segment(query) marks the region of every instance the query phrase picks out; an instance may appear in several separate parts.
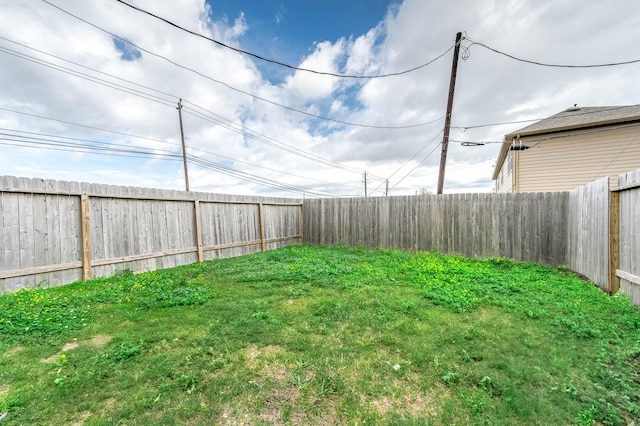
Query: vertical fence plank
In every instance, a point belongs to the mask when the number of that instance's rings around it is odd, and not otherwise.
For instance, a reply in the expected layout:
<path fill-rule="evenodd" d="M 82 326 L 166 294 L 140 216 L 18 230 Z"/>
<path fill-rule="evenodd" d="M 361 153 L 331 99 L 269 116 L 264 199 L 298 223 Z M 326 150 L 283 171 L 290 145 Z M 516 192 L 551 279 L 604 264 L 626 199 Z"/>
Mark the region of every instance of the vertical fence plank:
<path fill-rule="evenodd" d="M 263 205 L 264 204 L 260 203 L 258 205 L 259 223 L 260 237 L 261 251 L 266 251 L 265 232 L 264 213 L 263 209 Z"/>
<path fill-rule="evenodd" d="M 197 254 L 198 262 L 203 262 L 204 258 L 202 240 L 202 232 L 201 219 L 200 206 L 200 202 L 197 198 L 194 202 L 195 216 L 195 229 L 197 250 Z"/>
<path fill-rule="evenodd" d="M 612 294 L 616 292 L 619 288 L 619 283 L 616 274 L 616 270 L 620 268 L 620 245 L 619 247 L 620 240 L 619 236 L 620 228 L 620 195 L 617 191 L 610 194 L 609 213 L 609 277 L 608 281 L 609 285 L 609 293 Z"/>
<path fill-rule="evenodd" d="M 90 211 L 89 196 L 86 194 L 82 194 L 81 199 L 81 221 L 82 243 L 82 259 L 83 271 L 82 278 L 84 282 L 91 279 L 92 272 L 91 259 L 92 261 L 90 226 Z"/>

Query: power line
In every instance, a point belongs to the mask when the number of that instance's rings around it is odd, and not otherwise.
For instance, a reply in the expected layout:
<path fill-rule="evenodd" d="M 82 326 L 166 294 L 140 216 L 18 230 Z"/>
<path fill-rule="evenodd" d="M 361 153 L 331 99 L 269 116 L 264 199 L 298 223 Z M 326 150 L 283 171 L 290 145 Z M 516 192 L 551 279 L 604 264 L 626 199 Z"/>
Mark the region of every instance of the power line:
<path fill-rule="evenodd" d="M 172 98 L 177 97 L 174 95 L 163 91 L 131 81 L 115 75 L 90 67 L 74 61 L 69 60 L 22 43 L 0 36 L 1 39 L 39 53 L 82 68 L 116 79 L 144 88 L 148 90 L 168 96 Z M 17 51 L 2 47 L 4 49 L 10 50 L 14 52 L 19 53 L 22 55 L 28 56 Z M 30 56 L 28 57 L 38 59 Z"/>
<path fill-rule="evenodd" d="M 496 53 L 517 61 L 530 64 L 547 67 L 564 68 L 597 68 L 627 65 L 640 62 L 640 59 L 617 62 L 594 64 L 579 65 L 565 64 L 555 64 L 532 60 L 524 59 L 491 47 L 483 43 L 475 42 L 468 38 L 467 39 L 472 43 L 467 46 L 468 49 L 475 45 L 482 47 Z"/>
<path fill-rule="evenodd" d="M 339 124 L 355 127 L 382 129 L 403 129 L 419 127 L 434 123 L 444 118 L 444 117 L 431 121 L 409 125 L 397 126 L 390 126 L 366 124 L 347 121 L 319 115 L 285 105 L 229 85 L 229 84 L 204 74 L 194 69 L 178 63 L 162 55 L 153 52 L 129 41 L 111 32 L 78 16 L 71 13 L 64 9 L 45 0 L 41 1 L 72 17 L 133 47 L 148 54 L 163 60 L 177 67 L 224 86 L 231 90 L 251 97 L 257 100 L 294 112 L 310 117 L 332 122 Z"/>
<path fill-rule="evenodd" d="M 126 93 L 154 102 L 167 106 L 173 106 L 172 101 L 125 86 L 106 80 L 96 77 L 68 68 L 28 55 L 0 46 L 0 51 L 5 53 L 46 67 L 58 71 L 110 88 Z"/>
<path fill-rule="evenodd" d="M 32 117 L 90 129 L 140 139 L 147 140 L 172 146 L 178 148 L 179 144 L 152 138 L 116 131 L 98 127 L 90 126 L 72 122 L 19 111 L 11 109 L 0 107 L 1 110 Z M 312 178 L 302 176 L 258 165 L 207 151 L 197 148 L 190 148 L 203 153 L 220 157 L 239 163 L 247 164 L 251 166 L 273 171 L 280 173 L 323 183 L 334 185 L 343 186 L 347 188 L 356 189 L 353 187 L 338 183 L 324 181 Z M 13 129 L 1 128 L 3 130 L 59 138 L 64 138 L 74 140 L 101 143 L 101 142 L 63 136 L 32 132 L 22 131 Z M 353 169 L 354 173 L 361 174 L 363 170 Z M 216 124 L 224 124 L 217 121 Z M 111 142 L 110 145 L 118 145 Z M 203 116 L 199 118 L 205 119 Z"/>
<path fill-rule="evenodd" d="M 47 67 L 53 69 L 118 90 L 140 97 L 173 107 L 173 104 L 170 104 L 162 98 L 157 97 L 153 95 L 148 95 L 143 92 L 105 80 L 79 72 L 15 51 L 0 46 L 0 51 L 8 50 L 15 53 L 8 53 L 13 55 Z M 256 138 L 255 134 L 260 136 L 259 140 L 264 142 L 266 137 L 277 144 L 272 145 L 286 150 L 329 165 L 360 173 L 363 170 L 352 168 L 295 148 L 256 132 L 254 132 L 244 126 L 234 123 L 230 120 L 196 105 L 196 104 L 189 102 L 192 105 L 219 117 L 235 125 L 239 126 L 245 130 L 239 131 L 224 123 L 217 121 L 216 123 L 230 130 L 244 134 L 248 130 L 251 132 L 250 137 Z M 171 97 L 178 98 L 177 96 L 148 87 L 125 79 L 81 65 L 80 66 L 116 79 L 154 91 L 158 92 Z M 65 60 L 54 55 L 50 55 L 67 62 L 79 65 L 74 62 Z M 39 52 L 49 55 L 48 53 L 33 49 Z M 17 43 L 28 48 L 27 46 Z"/>
<path fill-rule="evenodd" d="M 529 122 L 540 121 L 552 118 L 553 117 L 539 118 L 529 119 L 523 120 L 519 120 L 500 122 L 489 123 L 476 125 L 462 126 L 451 126 L 454 128 L 463 131 L 470 129 L 474 129 L 479 128 L 512 124 L 516 124 Z M 607 108 L 589 111 L 578 112 L 570 114 L 572 117 L 577 116 L 595 114 L 623 109 L 630 107 L 628 106 L 617 106 L 615 107 Z M 639 105 L 631 105 L 632 107 Z"/>
<path fill-rule="evenodd" d="M 432 151 L 431 151 L 414 167 L 389 189 L 393 189 L 406 178 L 411 174 L 429 157 L 436 151 L 441 144 L 441 142 L 436 145 Z"/>
<path fill-rule="evenodd" d="M 178 29 L 200 38 L 210 41 L 220 46 L 255 58 L 267 62 L 298 71 L 302 71 L 317 74 L 342 78 L 363 79 L 375 79 L 406 74 L 428 66 L 447 54 L 450 50 L 454 48 L 457 44 L 448 48 L 448 49 L 433 59 L 427 62 L 410 69 L 398 72 L 376 75 L 357 75 L 341 74 L 319 71 L 311 69 L 298 67 L 275 60 L 264 57 L 251 52 L 228 45 L 219 41 L 183 27 L 169 20 L 139 7 L 130 4 L 122 0 L 116 0 L 116 1 L 137 11 L 143 13 L 168 24 Z"/>
<path fill-rule="evenodd" d="M 440 131 L 419 150 L 415 153 L 414 153 L 412 157 L 407 160 L 390 175 L 377 187 L 372 191 L 374 192 L 380 188 L 384 184 L 389 180 L 410 162 L 422 152 L 442 134 L 442 131 Z M 394 189 L 397 184 L 415 170 L 414 168 L 398 182 L 392 187 L 389 189 Z M 420 165 L 426 158 L 425 158 L 417 165 Z"/>
<path fill-rule="evenodd" d="M 0 133 L 0 145 L 15 146 L 25 148 L 34 148 L 58 151 L 67 151 L 80 152 L 97 155 L 104 155 L 135 158 L 151 158 L 174 161 L 181 161 L 182 157 L 180 154 L 166 153 L 158 153 L 142 148 L 130 149 L 123 145 L 116 145 L 117 147 L 94 145 L 87 145 L 75 142 L 64 141 L 53 139 L 4 133 Z M 235 178 L 291 192 L 324 196 L 343 195 L 326 191 L 320 191 L 305 187 L 280 182 L 258 176 L 229 167 L 217 164 L 208 160 L 189 155 L 190 161 L 203 167 L 223 173 Z M 94 143 L 101 144 L 97 141 L 89 141 Z"/>
<path fill-rule="evenodd" d="M 17 137 L 21 140 L 37 142 L 36 141 L 60 142 L 55 146 L 65 146 L 73 148 L 89 148 L 84 145 L 65 142 L 65 140 L 84 142 L 111 147 L 119 147 L 130 152 L 135 152 L 139 154 L 143 154 L 147 153 L 151 156 L 156 155 L 169 155 L 173 157 L 181 155 L 169 150 L 154 148 L 151 151 L 146 148 L 129 145 L 79 138 L 27 131 L 5 128 L 0 128 L 0 131 L 11 132 L 13 133 L 4 133 L 0 132 L 0 136 Z M 325 181 L 282 171 L 267 167 L 258 165 L 207 151 L 199 148 L 192 147 L 191 150 L 200 152 L 204 154 L 216 156 L 236 162 L 286 175 L 288 175 L 308 180 L 357 190 L 359 188 L 338 183 Z M 179 147 L 179 144 L 155 140 L 161 142 L 169 144 L 175 147 Z M 89 146 L 92 148 L 90 149 L 109 150 L 106 148 Z M 64 141 L 56 141 L 56 139 L 61 139 Z M 27 136 L 21 136 L 20 134 L 29 135 Z M 121 152 L 121 148 L 116 151 Z M 133 135 L 129 135 L 135 137 L 140 137 Z"/>
<path fill-rule="evenodd" d="M 192 108 L 184 108 L 185 112 L 200 119 L 214 123 L 234 132 L 247 136 L 260 142 L 271 146 L 306 158 L 320 163 L 345 170 L 354 173 L 361 174 L 364 170 L 356 168 L 332 161 L 303 150 L 299 149 L 258 132 L 254 131 L 243 126 L 204 108 L 187 101 L 185 102 L 205 112 L 205 114 Z M 385 179 L 378 176 L 379 179 Z"/>
<path fill-rule="evenodd" d="M 72 122 L 34 114 L 19 111 L 7 108 L 1 107 L 0 106 L 0 110 L 11 112 L 17 114 L 28 116 L 41 119 L 48 120 L 70 125 L 75 126 L 101 131 L 109 133 L 136 138 L 152 141 L 165 144 L 177 145 L 177 144 L 161 140 L 132 134 L 91 126 L 81 124 Z"/>

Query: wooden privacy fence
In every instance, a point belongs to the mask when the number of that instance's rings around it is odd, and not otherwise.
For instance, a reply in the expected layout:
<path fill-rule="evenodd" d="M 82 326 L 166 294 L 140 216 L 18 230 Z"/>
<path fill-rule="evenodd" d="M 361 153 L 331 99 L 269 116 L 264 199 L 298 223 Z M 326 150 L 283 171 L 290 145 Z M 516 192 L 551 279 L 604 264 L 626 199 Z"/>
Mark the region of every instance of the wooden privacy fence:
<path fill-rule="evenodd" d="M 302 240 L 302 205 L 300 200 L 173 191 L 25 178 L 0 177 L 0 207 L 2 214 L 2 227 L 0 243 L 0 292 L 35 286 L 41 283 L 56 285 L 107 275 L 126 268 L 136 272 L 166 268 L 221 257 L 229 257 L 277 248 Z"/>
<path fill-rule="evenodd" d="M 437 250 L 446 253 L 457 253 L 471 257 L 504 257 L 555 265 L 566 264 L 567 217 L 566 210 L 569 194 L 565 192 L 552 193 L 424 195 L 365 198 L 320 199 L 304 200 L 304 238 L 307 243 L 328 245 L 341 244 L 371 248 L 394 248 L 418 251 Z"/>
<path fill-rule="evenodd" d="M 477 258 L 504 257 L 553 265 L 563 265 L 586 277 L 603 290 L 613 293 L 620 289 L 632 298 L 633 304 L 640 304 L 640 169 L 619 176 L 618 190 L 610 191 L 609 178 L 604 178 L 567 192 L 547 193 L 467 194 L 335 199 L 304 200 L 304 243 L 327 245 L 340 244 L 370 248 L 393 248 L 418 251 L 434 250 Z"/>

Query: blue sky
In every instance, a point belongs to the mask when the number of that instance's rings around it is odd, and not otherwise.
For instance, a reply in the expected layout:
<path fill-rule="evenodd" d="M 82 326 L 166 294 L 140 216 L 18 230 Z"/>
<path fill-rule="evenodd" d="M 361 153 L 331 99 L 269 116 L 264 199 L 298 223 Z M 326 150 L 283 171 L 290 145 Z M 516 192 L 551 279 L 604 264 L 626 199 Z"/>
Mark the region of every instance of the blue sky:
<path fill-rule="evenodd" d="M 291 64 L 297 64 L 306 56 L 313 52 L 316 43 L 360 36 L 381 23 L 389 11 L 397 5 L 397 1 L 380 0 L 320 1 L 296 1 L 206 0 L 212 11 L 211 16 L 213 20 L 225 19 L 233 21 L 242 15 L 249 29 L 238 40 L 242 48 L 268 58 Z M 274 83 L 280 82 L 288 74 L 288 70 L 265 62 L 256 61 L 256 65 L 261 69 L 265 77 Z"/>
<path fill-rule="evenodd" d="M 444 192 L 491 192 L 493 166 L 502 136 L 528 124 L 516 121 L 546 118 L 576 103 L 580 106 L 632 105 L 640 103 L 639 64 L 614 68 L 568 70 L 541 67 L 514 61 L 472 44 L 474 40 L 523 58 L 553 63 L 589 64 L 637 59 L 631 46 L 640 42 L 640 17 L 636 0 L 615 0 L 615 8 L 604 2 L 515 0 L 405 0 L 297 1 L 129 0 L 132 4 L 223 43 L 299 67 L 342 74 L 373 75 L 407 70 L 443 55 L 431 65 L 399 76 L 362 80 L 324 76 L 269 65 L 184 32 L 112 0 L 48 0 L 51 4 L 30 0 L 4 1 L 0 21 L 0 150 L 0 173 L 7 175 L 177 189 L 184 188 L 177 103 L 182 99 L 191 188 L 197 190 L 226 193 L 295 196 L 361 196 L 367 171 L 369 194 L 382 195 L 386 178 L 395 195 L 435 190 L 455 32 L 465 33 L 457 83 Z M 107 152 L 81 149 L 86 140 L 102 141 Z M 464 141 L 494 141 L 477 147 L 462 147 Z M 117 39 L 133 41 L 140 51 Z M 467 128 L 472 126 L 504 122 L 508 124 Z"/>
<path fill-rule="evenodd" d="M 232 20 L 243 14 L 250 29 L 239 40 L 246 48 L 255 52 L 294 62 L 310 52 L 314 43 L 328 40 L 334 41 L 342 37 L 358 36 L 364 34 L 383 20 L 389 8 L 398 2 L 385 0 L 351 0 L 345 1 L 335 0 L 313 1 L 231 0 L 207 0 L 207 4 L 211 7 L 213 20 L 225 17 Z"/>

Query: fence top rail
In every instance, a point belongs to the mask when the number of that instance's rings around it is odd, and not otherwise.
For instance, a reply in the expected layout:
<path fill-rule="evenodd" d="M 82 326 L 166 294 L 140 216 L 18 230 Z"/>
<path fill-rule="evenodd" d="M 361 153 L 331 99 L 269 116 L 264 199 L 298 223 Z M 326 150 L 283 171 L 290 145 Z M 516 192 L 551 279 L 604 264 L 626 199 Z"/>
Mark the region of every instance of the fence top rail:
<path fill-rule="evenodd" d="M 201 203 L 226 204 L 251 205 L 283 206 L 300 207 L 304 203 L 287 203 L 281 202 L 259 201 L 223 200 L 207 200 L 196 197 L 171 197 L 136 195 L 103 194 L 67 191 L 52 191 L 37 189 L 0 188 L 0 193 L 34 194 L 39 195 L 70 196 L 78 197 L 85 195 L 91 198 L 114 199 L 136 200 L 143 201 L 162 201 L 191 202 L 198 201 Z"/>
<path fill-rule="evenodd" d="M 613 189 L 612 188 L 612 192 L 620 192 L 635 189 L 640 188 L 640 182 L 636 182 L 631 184 L 620 187 Z"/>

